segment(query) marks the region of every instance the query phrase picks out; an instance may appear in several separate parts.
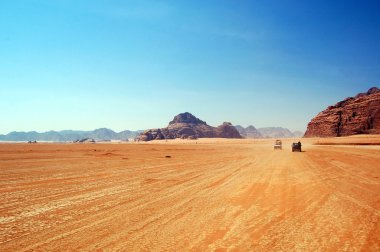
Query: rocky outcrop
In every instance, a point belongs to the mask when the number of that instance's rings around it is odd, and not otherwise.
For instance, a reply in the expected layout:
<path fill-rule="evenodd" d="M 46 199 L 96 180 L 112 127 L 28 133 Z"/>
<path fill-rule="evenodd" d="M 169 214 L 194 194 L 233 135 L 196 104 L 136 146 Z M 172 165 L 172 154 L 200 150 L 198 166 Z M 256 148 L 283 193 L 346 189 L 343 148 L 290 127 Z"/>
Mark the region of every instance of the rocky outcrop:
<path fill-rule="evenodd" d="M 242 137 L 234 126 L 229 122 L 224 122 L 224 123 L 216 128 L 216 133 L 217 137 L 226 138 L 242 138 Z"/>
<path fill-rule="evenodd" d="M 137 136 L 136 140 L 141 141 L 146 141 L 168 139 L 174 139 L 178 138 L 185 139 L 210 138 L 214 138 L 218 137 L 223 138 L 242 138 L 238 131 L 233 127 L 231 123 L 224 123 L 220 126 L 215 128 L 215 127 L 210 126 L 205 122 L 197 118 L 191 114 L 187 112 L 178 115 L 172 120 L 166 128 L 154 129 L 147 130 Z"/>
<path fill-rule="evenodd" d="M 304 137 L 335 137 L 359 134 L 380 134 L 380 89 L 373 87 L 365 93 L 361 93 L 353 97 L 346 98 L 345 100 L 341 101 L 334 105 L 329 107 L 320 113 L 310 121 L 306 131 Z"/>

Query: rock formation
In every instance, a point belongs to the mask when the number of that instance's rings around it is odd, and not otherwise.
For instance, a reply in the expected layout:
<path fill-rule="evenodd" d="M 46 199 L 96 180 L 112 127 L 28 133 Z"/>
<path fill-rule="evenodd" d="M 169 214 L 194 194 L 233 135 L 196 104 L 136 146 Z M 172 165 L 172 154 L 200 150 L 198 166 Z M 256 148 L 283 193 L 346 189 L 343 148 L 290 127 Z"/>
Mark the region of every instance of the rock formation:
<path fill-rule="evenodd" d="M 350 97 L 343 100 L 321 112 L 309 122 L 306 132 L 304 137 L 335 137 L 359 134 L 380 134 L 380 89 L 373 87 L 365 93 L 360 93 L 354 97 Z"/>
<path fill-rule="evenodd" d="M 215 128 L 211 126 L 207 125 L 207 123 L 197 118 L 190 113 L 186 112 L 187 113 L 182 113 L 174 117 L 174 118 L 169 124 L 166 128 L 153 129 L 147 130 L 137 136 L 136 140 L 141 141 L 146 141 L 166 139 L 173 139 L 177 138 L 186 139 L 209 138 L 242 138 L 238 131 L 233 127 L 231 123 L 224 123 L 220 126 Z"/>
<path fill-rule="evenodd" d="M 242 137 L 237 130 L 232 124 L 228 122 L 224 122 L 224 123 L 216 128 L 216 133 L 217 137 L 226 138 L 242 138 Z"/>

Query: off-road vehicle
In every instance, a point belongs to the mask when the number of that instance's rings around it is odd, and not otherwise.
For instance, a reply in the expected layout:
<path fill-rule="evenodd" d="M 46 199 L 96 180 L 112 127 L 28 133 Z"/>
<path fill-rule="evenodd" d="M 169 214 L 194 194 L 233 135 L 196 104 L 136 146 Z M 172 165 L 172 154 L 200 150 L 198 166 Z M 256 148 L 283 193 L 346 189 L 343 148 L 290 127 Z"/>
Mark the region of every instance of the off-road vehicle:
<path fill-rule="evenodd" d="M 282 148 L 282 141 L 280 140 L 276 140 L 274 146 L 274 150 L 278 149 L 281 150 Z"/>
<path fill-rule="evenodd" d="M 301 143 L 299 142 L 297 143 L 293 143 L 292 146 L 292 152 L 299 151 L 297 152 L 301 152 Z"/>

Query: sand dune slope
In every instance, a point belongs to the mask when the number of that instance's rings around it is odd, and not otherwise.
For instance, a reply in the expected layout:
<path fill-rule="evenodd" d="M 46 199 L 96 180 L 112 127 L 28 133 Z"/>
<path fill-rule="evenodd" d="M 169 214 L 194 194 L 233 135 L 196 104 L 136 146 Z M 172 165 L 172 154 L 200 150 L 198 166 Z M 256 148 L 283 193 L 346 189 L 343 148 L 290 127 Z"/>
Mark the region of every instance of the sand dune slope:
<path fill-rule="evenodd" d="M 303 153 L 291 153 L 290 142 L 285 142 L 285 150 L 273 151 L 271 141 L 225 141 L 216 143 L 180 144 L 89 144 L 77 145 L 41 144 L 33 145 L 11 144 L 0 144 L 0 251 L 57 250 L 72 250 L 93 251 L 99 249 L 117 251 L 213 251 L 218 249 L 253 251 L 340 251 L 380 251 L 380 149 L 373 146 L 315 146 L 306 144 Z"/>

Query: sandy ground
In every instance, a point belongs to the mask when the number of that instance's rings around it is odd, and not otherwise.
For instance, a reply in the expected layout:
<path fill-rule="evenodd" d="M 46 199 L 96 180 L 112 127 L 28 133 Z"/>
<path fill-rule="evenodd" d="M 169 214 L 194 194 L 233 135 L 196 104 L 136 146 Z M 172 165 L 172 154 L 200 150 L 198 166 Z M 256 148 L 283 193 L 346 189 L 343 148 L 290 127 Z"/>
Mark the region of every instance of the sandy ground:
<path fill-rule="evenodd" d="M 0 251 L 72 251 L 76 250 L 87 251 L 101 250 L 110 251 L 288 251 L 380 251 L 380 147 L 375 145 L 368 146 L 312 145 L 321 142 L 362 142 L 357 138 L 339 139 L 308 139 L 303 141 L 304 153 L 292 153 L 290 147 L 292 139 L 284 140 L 284 150 L 273 151 L 273 140 L 222 140 L 174 141 L 139 144 L 0 144 Z M 369 138 L 372 143 L 380 138 Z"/>

